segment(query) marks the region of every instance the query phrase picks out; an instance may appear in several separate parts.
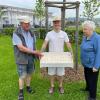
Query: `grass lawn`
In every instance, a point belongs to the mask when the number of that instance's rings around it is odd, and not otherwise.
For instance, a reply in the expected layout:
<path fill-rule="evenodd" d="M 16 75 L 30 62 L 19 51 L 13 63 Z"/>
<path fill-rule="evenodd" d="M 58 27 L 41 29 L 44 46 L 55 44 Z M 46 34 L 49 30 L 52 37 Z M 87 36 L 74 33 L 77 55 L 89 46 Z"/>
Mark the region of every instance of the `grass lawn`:
<path fill-rule="evenodd" d="M 18 77 L 16 69 L 16 66 L 13 53 L 13 48 L 12 44 L 11 37 L 7 36 L 0 36 L 0 100 L 17 100 L 18 92 Z M 28 94 L 25 89 L 24 93 L 25 91 L 25 100 L 85 100 L 86 94 L 87 93 L 83 93 L 78 90 L 82 87 L 85 87 L 84 81 L 74 82 L 64 83 L 65 93 L 66 94 L 60 95 L 57 88 L 58 84 L 56 83 L 56 92 L 52 95 L 48 94 L 48 89 L 50 85 L 49 82 L 50 81 L 46 78 L 43 79 L 40 75 L 39 61 L 38 63 L 37 61 L 36 66 L 36 70 L 34 74 L 33 74 L 31 86 L 36 90 L 36 93 L 32 95 Z M 99 79 L 97 95 L 98 100 L 100 100 L 100 76 Z M 38 50 L 40 47 L 41 49 L 42 40 L 38 40 L 37 43 Z"/>

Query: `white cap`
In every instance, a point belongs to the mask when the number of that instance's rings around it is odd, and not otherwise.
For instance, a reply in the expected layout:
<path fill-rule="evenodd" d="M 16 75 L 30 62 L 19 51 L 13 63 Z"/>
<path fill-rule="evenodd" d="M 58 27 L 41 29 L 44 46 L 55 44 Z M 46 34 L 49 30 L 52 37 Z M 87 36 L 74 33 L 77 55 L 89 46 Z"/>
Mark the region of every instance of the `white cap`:
<path fill-rule="evenodd" d="M 30 20 L 28 16 L 20 16 L 22 17 L 18 18 L 20 22 L 26 23 L 30 23 Z"/>
<path fill-rule="evenodd" d="M 61 17 L 57 16 L 56 15 L 53 19 L 53 21 L 60 21 L 61 19 Z"/>

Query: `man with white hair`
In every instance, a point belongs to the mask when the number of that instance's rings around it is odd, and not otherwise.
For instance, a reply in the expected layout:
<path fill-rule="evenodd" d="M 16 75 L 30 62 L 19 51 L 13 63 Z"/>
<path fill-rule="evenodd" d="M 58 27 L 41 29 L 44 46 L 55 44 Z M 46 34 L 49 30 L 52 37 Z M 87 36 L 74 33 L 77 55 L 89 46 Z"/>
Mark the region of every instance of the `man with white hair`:
<path fill-rule="evenodd" d="M 53 20 L 53 30 L 47 33 L 45 40 L 41 49 L 42 52 L 45 51 L 45 50 L 47 46 L 48 43 L 49 45 L 49 52 L 64 52 L 64 43 L 65 43 L 71 53 L 72 53 L 71 43 L 70 45 L 69 40 L 69 39 L 67 35 L 67 33 L 65 33 L 65 32 L 61 30 L 61 18 L 57 16 L 57 18 L 56 16 Z M 54 91 L 54 87 L 55 75 L 59 76 L 58 77 L 59 83 L 59 91 L 62 95 L 64 93 L 63 82 L 63 77 L 65 73 L 65 69 L 64 67 L 60 67 L 54 66 L 56 67 L 48 67 L 48 73 L 50 76 L 50 82 L 51 86 L 49 90 L 49 92 L 51 95 Z"/>
<path fill-rule="evenodd" d="M 35 69 L 34 60 L 36 56 L 39 57 L 41 56 L 41 53 L 38 51 L 36 51 L 35 41 L 36 42 L 35 36 L 30 29 L 30 22 L 28 17 L 26 16 L 22 16 L 20 22 L 21 25 L 19 26 L 13 34 L 13 38 L 14 52 L 17 66 L 17 70 L 19 75 L 19 93 L 18 100 L 24 100 L 23 90 L 24 86 L 24 80 L 26 83 L 26 88 L 27 92 L 33 94 L 31 93 L 35 93 L 34 92 L 30 86 L 31 78 L 31 76 L 32 74 Z"/>
<path fill-rule="evenodd" d="M 81 89 L 81 90 L 88 91 L 89 93 L 89 95 L 88 100 L 96 100 L 96 96 L 97 86 L 99 71 L 100 65 L 100 35 L 98 35 L 95 31 L 95 23 L 92 21 L 86 21 L 82 24 L 83 30 L 84 35 L 83 40 L 80 47 L 81 49 L 81 62 L 84 68 L 84 72 L 86 84 L 86 88 L 85 89 Z"/>

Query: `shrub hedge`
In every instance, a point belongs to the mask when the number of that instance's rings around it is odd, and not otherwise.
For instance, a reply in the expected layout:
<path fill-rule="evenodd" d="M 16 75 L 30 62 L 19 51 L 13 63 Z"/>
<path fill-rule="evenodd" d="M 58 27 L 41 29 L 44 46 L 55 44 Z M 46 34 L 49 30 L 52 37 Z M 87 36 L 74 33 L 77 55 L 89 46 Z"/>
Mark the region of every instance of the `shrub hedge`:
<path fill-rule="evenodd" d="M 76 30 L 75 27 L 67 27 L 69 28 L 65 28 L 65 31 L 68 35 L 71 43 L 74 43 L 75 41 L 75 34 Z M 39 28 L 35 30 L 38 31 L 35 33 L 39 34 L 38 37 L 38 38 L 43 39 L 45 38 L 46 34 L 46 29 L 44 28 L 39 29 L 41 28 Z M 13 28 L 5 28 L 2 30 L 2 34 L 3 32 L 4 34 L 12 36 L 13 32 L 15 29 Z M 79 28 L 79 32 L 78 37 L 79 43 L 81 43 L 83 35 L 82 28 Z M 100 27 L 97 27 L 96 30 L 97 33 L 100 34 Z M 51 30 L 50 28 L 49 32 Z M 34 30 L 34 29 L 33 28 L 33 30 Z"/>
<path fill-rule="evenodd" d="M 2 33 L 6 35 L 12 36 L 13 32 L 15 29 L 16 28 L 11 27 L 13 28 L 3 28 Z"/>

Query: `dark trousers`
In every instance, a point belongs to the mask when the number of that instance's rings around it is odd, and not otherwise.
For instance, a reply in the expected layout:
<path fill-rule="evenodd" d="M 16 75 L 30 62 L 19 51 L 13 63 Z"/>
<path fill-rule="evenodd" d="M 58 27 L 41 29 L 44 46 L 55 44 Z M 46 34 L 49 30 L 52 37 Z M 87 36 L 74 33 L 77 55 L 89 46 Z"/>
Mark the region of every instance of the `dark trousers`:
<path fill-rule="evenodd" d="M 86 68 L 85 66 L 84 71 L 84 72 L 86 83 L 86 88 L 89 92 L 89 96 L 92 98 L 96 98 L 97 84 L 98 79 L 99 71 L 95 72 L 93 72 L 92 68 Z"/>

